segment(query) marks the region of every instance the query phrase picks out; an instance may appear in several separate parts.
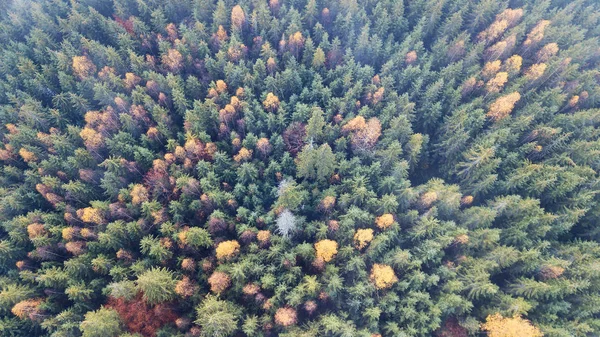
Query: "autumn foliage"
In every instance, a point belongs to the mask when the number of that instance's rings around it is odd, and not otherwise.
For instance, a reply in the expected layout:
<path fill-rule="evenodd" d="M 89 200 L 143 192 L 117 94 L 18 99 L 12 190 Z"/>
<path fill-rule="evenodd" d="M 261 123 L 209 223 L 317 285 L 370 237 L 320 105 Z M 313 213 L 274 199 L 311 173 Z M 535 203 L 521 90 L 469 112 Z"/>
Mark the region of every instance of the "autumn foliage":
<path fill-rule="evenodd" d="M 136 297 L 129 301 L 122 298 L 109 298 L 107 306 L 117 311 L 119 315 L 129 331 L 133 333 L 139 333 L 145 336 L 152 337 L 156 336 L 157 330 L 166 324 L 174 322 L 178 317 L 169 303 L 153 305 L 147 304 L 142 298 L 141 293 Z"/>
<path fill-rule="evenodd" d="M 499 121 L 509 116 L 513 109 L 516 103 L 520 100 L 521 96 L 518 92 L 513 92 L 513 93 L 500 97 L 493 102 L 490 106 L 487 115 L 491 120 L 495 121 Z"/>
<path fill-rule="evenodd" d="M 376 145 L 377 141 L 381 134 L 381 124 L 377 118 L 370 118 L 367 122 L 363 116 L 358 116 L 353 119 L 343 126 L 342 131 L 351 135 L 351 142 L 354 149 L 359 150 L 371 150 Z"/>
<path fill-rule="evenodd" d="M 331 261 L 337 253 L 338 245 L 336 241 L 325 239 L 315 243 L 316 257 L 322 259 L 326 262 Z"/>
<path fill-rule="evenodd" d="M 384 289 L 389 288 L 398 281 L 398 279 L 395 274 L 393 269 L 390 266 L 382 264 L 374 264 L 371 270 L 370 279 L 374 284 L 377 289 Z"/>
<path fill-rule="evenodd" d="M 487 331 L 487 335 L 490 337 L 542 337 L 543 333 L 538 328 L 534 326 L 528 321 L 518 316 L 511 318 L 506 318 L 497 313 L 496 314 L 487 316 L 485 323 L 481 326 L 482 330 Z"/>
<path fill-rule="evenodd" d="M 216 249 L 216 255 L 218 259 L 228 259 L 234 256 L 239 252 L 240 246 L 238 242 L 234 240 L 229 240 L 231 241 L 226 241 L 219 243 Z"/>

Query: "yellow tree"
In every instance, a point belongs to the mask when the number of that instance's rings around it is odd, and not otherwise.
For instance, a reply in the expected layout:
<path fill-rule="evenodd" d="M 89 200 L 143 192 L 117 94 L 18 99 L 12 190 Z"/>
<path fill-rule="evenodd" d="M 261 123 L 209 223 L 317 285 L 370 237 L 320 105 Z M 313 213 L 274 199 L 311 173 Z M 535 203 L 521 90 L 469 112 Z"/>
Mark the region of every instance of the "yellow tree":
<path fill-rule="evenodd" d="M 266 99 L 263 101 L 263 105 L 268 112 L 273 112 L 277 110 L 280 104 L 278 97 L 271 92 L 270 91 L 267 95 Z"/>
<path fill-rule="evenodd" d="M 543 63 L 541 62 L 546 62 L 552 57 L 558 53 L 559 49 L 559 47 L 557 43 L 552 42 L 547 44 L 542 48 L 540 49 L 536 55 L 537 61 L 538 62 Z"/>
<path fill-rule="evenodd" d="M 513 92 L 513 93 L 500 97 L 493 102 L 490 106 L 487 116 L 488 117 L 495 122 L 503 119 L 507 117 L 512 111 L 516 102 L 520 100 L 521 96 L 518 92 Z"/>
<path fill-rule="evenodd" d="M 381 125 L 378 119 L 374 117 L 367 122 L 362 116 L 357 116 L 346 124 L 342 129 L 343 133 L 351 133 L 351 141 L 352 145 L 355 150 L 370 150 L 376 145 L 377 141 L 381 134 Z"/>
<path fill-rule="evenodd" d="M 501 90 L 508 79 L 508 73 L 506 72 L 498 72 L 495 77 L 489 80 L 486 84 L 486 90 L 490 93 L 497 93 Z"/>
<path fill-rule="evenodd" d="M 240 244 L 235 240 L 232 240 L 228 241 L 220 242 L 216 249 L 216 255 L 219 260 L 228 259 L 234 256 L 238 253 L 240 248 Z"/>
<path fill-rule="evenodd" d="M 514 55 L 504 61 L 504 63 L 502 66 L 504 70 L 505 71 L 512 75 L 516 74 L 521 71 L 522 62 L 523 58 L 519 55 Z"/>
<path fill-rule="evenodd" d="M 384 264 L 374 264 L 371 271 L 370 279 L 374 284 L 377 289 L 384 289 L 389 288 L 398 281 L 398 279 L 395 274 L 393 269 L 389 266 Z"/>
<path fill-rule="evenodd" d="M 163 55 L 162 60 L 163 64 L 171 71 L 176 72 L 180 71 L 183 67 L 183 57 L 181 53 L 177 50 L 175 49 L 169 49 L 167 53 Z"/>
<path fill-rule="evenodd" d="M 231 22 L 233 26 L 234 27 L 239 30 L 241 29 L 246 20 L 244 11 L 240 5 L 237 5 L 232 8 L 231 17 Z"/>
<path fill-rule="evenodd" d="M 96 72 L 96 67 L 92 61 L 88 57 L 84 55 L 85 56 L 74 56 L 72 60 L 72 67 L 74 72 L 79 78 L 84 79 L 92 75 Z"/>
<path fill-rule="evenodd" d="M 300 49 L 303 47 L 305 40 L 301 32 L 297 31 L 297 32 L 291 35 L 290 35 L 288 43 L 291 52 L 298 58 Z"/>
<path fill-rule="evenodd" d="M 539 42 L 543 39 L 544 35 L 545 28 L 552 23 L 548 20 L 542 20 L 538 22 L 538 23 L 530 32 L 527 36 L 526 40 L 524 41 L 524 45 L 528 47 L 535 44 Z"/>
<path fill-rule="evenodd" d="M 355 234 L 354 237 L 354 242 L 356 247 L 360 250 L 366 247 L 373 239 L 373 229 L 368 228 L 370 229 L 358 229 Z"/>
<path fill-rule="evenodd" d="M 316 255 L 317 258 L 321 258 L 324 262 L 330 262 L 337 253 L 338 245 L 336 241 L 325 239 L 315 243 Z"/>
<path fill-rule="evenodd" d="M 534 64 L 525 72 L 525 76 L 528 80 L 533 81 L 534 81 L 542 77 L 547 67 L 548 66 L 544 63 L 537 63 L 539 64 Z"/>
<path fill-rule="evenodd" d="M 538 328 L 534 326 L 528 321 L 518 316 L 511 318 L 506 318 L 497 313 L 496 314 L 487 316 L 486 323 L 481 325 L 482 330 L 487 331 L 488 337 L 542 337 L 543 333 Z"/>

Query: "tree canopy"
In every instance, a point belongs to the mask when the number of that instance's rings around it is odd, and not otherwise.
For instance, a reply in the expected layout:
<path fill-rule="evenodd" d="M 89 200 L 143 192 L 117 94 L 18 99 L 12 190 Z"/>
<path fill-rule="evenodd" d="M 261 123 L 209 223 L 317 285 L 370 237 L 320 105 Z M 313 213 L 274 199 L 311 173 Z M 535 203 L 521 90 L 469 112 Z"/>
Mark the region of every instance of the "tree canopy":
<path fill-rule="evenodd" d="M 354 0 L 2 0 L 0 10 L 0 336 L 21 337 L 215 337 L 342 337 L 467 337 L 590 337 L 600 335 L 600 64 L 600 3 L 596 0 L 444 1 Z"/>

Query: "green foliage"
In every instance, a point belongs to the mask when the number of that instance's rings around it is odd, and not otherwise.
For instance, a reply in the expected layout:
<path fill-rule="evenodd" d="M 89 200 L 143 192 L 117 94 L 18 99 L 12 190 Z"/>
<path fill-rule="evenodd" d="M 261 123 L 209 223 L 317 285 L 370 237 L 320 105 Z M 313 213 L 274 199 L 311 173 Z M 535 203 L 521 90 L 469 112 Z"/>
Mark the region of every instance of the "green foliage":
<path fill-rule="evenodd" d="M 481 336 L 499 329 L 482 330 L 482 323 L 530 323 L 547 336 L 599 336 L 600 260 L 600 165 L 599 2 L 595 0 L 449 1 L 215 0 L 80 0 L 0 0 L 0 335 L 15 336 L 258 336 Z"/>
<path fill-rule="evenodd" d="M 201 327 L 201 336 L 206 337 L 212 336 L 219 337 L 231 336 L 238 328 L 239 314 L 239 310 L 233 303 L 223 300 L 221 300 L 214 296 L 208 295 L 199 305 L 196 309 L 197 317 L 195 323 Z M 245 323 L 244 328 L 249 328 Z"/>
<path fill-rule="evenodd" d="M 123 332 L 123 328 L 121 320 L 117 312 L 114 310 L 104 307 L 103 307 L 96 311 L 91 311 L 85 314 L 85 318 L 80 327 L 82 332 L 82 337 L 91 337 L 112 336 L 117 337 Z"/>
<path fill-rule="evenodd" d="M 152 268 L 139 275 L 136 281 L 137 288 L 143 295 L 145 301 L 150 304 L 155 304 L 169 301 L 175 298 L 175 292 L 174 290 L 176 282 L 175 278 L 173 276 L 172 272 L 165 268 Z"/>

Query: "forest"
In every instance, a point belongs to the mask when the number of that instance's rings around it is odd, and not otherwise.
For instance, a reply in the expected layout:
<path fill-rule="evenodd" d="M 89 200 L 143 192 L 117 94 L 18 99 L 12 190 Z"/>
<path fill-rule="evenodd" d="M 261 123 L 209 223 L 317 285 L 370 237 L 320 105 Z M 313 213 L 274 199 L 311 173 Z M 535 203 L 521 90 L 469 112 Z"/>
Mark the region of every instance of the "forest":
<path fill-rule="evenodd" d="M 599 0 L 0 0 L 0 337 L 592 337 L 600 335 L 600 8 Z"/>

